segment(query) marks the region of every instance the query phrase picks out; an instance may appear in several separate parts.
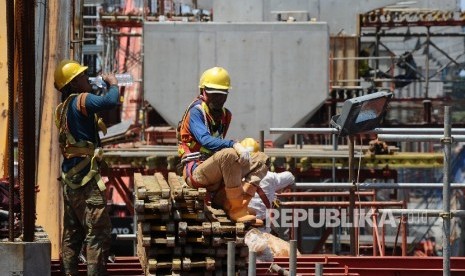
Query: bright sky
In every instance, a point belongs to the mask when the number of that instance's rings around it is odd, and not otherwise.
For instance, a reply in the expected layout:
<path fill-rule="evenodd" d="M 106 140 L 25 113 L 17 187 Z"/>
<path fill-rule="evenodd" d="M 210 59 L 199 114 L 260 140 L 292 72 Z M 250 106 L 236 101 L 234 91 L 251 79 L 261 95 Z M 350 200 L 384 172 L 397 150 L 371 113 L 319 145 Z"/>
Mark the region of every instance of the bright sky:
<path fill-rule="evenodd" d="M 460 0 L 460 6 L 462 11 L 464 11 L 465 9 L 465 0 Z"/>

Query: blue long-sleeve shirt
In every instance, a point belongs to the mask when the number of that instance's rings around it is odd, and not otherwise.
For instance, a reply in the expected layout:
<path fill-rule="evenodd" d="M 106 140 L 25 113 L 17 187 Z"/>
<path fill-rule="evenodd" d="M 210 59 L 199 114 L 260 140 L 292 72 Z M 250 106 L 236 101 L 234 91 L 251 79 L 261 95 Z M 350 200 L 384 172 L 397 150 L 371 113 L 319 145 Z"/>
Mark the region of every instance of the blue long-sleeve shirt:
<path fill-rule="evenodd" d="M 119 102 L 119 91 L 117 86 L 111 86 L 108 92 L 104 96 L 99 96 L 89 93 L 85 100 L 85 105 L 87 113 L 87 116 L 81 113 L 77 108 L 77 97 L 76 97 L 70 101 L 67 113 L 67 122 L 69 130 L 76 141 L 83 140 L 93 142 L 96 146 L 100 145 L 98 130 L 95 120 L 95 113 L 102 111 L 111 109 L 117 106 Z M 77 157 L 68 159 L 64 158 L 62 165 L 62 171 L 66 172 L 79 163 L 84 158 Z M 87 173 L 91 164 L 83 170 L 83 173 Z"/>
<path fill-rule="evenodd" d="M 207 126 L 204 115 L 202 109 L 201 100 L 199 103 L 193 106 L 188 113 L 187 118 L 189 121 L 189 130 L 195 139 L 204 147 L 214 152 L 218 151 L 224 148 L 232 148 L 234 141 L 227 139 L 222 139 L 220 136 L 216 137 L 212 135 L 214 135 Z M 224 132 L 223 128 L 218 130 L 221 134 Z"/>

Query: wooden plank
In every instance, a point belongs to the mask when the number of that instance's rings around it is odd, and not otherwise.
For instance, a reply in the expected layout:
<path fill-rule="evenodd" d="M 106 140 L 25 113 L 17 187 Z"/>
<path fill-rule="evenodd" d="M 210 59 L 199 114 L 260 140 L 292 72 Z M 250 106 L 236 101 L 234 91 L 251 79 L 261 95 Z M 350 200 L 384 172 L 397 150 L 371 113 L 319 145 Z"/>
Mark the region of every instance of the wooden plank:
<path fill-rule="evenodd" d="M 358 75 L 357 71 L 358 69 L 358 64 L 357 60 L 353 59 L 336 60 L 337 58 L 358 57 L 358 37 L 348 36 L 334 36 L 330 38 L 330 56 L 335 59 L 330 61 L 331 67 L 331 71 L 330 76 L 331 86 L 340 86 L 345 87 L 352 86 L 356 86 L 359 84 L 355 81 L 347 82 L 343 80 L 352 80 L 357 79 Z"/>
<path fill-rule="evenodd" d="M 161 192 L 161 197 L 165 199 L 168 198 L 170 198 L 170 187 L 162 174 L 158 172 L 157 174 L 156 172 L 154 176 L 160 188 Z"/>

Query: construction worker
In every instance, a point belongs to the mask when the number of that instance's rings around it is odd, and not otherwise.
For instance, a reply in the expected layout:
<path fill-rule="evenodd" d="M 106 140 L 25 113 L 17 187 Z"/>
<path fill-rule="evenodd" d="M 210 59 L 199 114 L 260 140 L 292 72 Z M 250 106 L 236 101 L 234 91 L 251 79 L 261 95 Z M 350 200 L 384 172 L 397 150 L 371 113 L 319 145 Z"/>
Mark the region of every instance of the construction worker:
<path fill-rule="evenodd" d="M 267 217 L 267 209 L 273 208 L 274 203 L 277 199 L 276 195 L 277 191 L 284 189 L 289 186 L 295 183 L 295 178 L 293 174 L 289 171 L 285 171 L 278 173 L 268 171 L 265 177 L 261 180 L 256 192 L 254 196 L 251 200 L 249 204 L 249 213 L 255 214 L 257 218 L 264 221 Z M 251 152 L 251 156 L 252 156 L 258 153 L 260 149 L 259 143 L 255 139 L 251 138 L 246 138 L 240 142 L 247 150 Z M 268 227 L 268 228 L 260 229 L 269 233 L 272 229 Z"/>
<path fill-rule="evenodd" d="M 99 171 L 99 166 L 103 153 L 100 147 L 99 129 L 105 133 L 106 129 L 101 119 L 97 116 L 97 112 L 117 107 L 119 95 L 117 78 L 112 74 L 102 76 L 109 86 L 109 91 L 103 96 L 92 95 L 92 87 L 86 74 L 87 67 L 72 60 L 62 60 L 54 71 L 55 88 L 60 91 L 62 101 L 55 110 L 55 122 L 59 130 L 59 141 L 63 156 L 61 180 L 63 187 L 64 209 L 62 247 L 62 254 L 63 270 L 66 275 L 78 275 L 78 259 L 81 249 L 85 250 L 87 261 L 87 275 L 106 275 L 106 262 L 110 246 L 111 232 L 111 224 L 110 217 L 106 208 L 105 185 L 102 180 Z"/>
<path fill-rule="evenodd" d="M 250 153 L 239 143 L 225 138 L 231 119 L 231 112 L 223 106 L 230 92 L 230 77 L 227 71 L 221 67 L 214 67 L 205 71 L 202 75 L 199 82 L 199 95 L 187 108 L 178 126 L 178 151 L 181 158 L 181 167 L 183 176 L 187 184 L 194 188 L 205 187 L 208 191 L 213 193 L 214 200 L 225 209 L 231 220 L 238 222 L 248 222 L 252 224 L 260 224 L 260 221 L 256 221 L 256 217 L 248 213 L 248 204 L 261 180 L 265 176 L 268 169 L 267 165 L 268 157 L 262 153 L 250 157 Z"/>

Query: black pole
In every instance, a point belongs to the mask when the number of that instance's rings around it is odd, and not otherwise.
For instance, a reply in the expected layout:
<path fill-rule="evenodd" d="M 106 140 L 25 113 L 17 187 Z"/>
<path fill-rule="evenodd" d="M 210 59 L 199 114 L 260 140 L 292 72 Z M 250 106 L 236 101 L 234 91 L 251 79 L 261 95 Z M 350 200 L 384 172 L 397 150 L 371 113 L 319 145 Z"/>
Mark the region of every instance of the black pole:
<path fill-rule="evenodd" d="M 350 228 L 350 253 L 352 256 L 356 256 L 357 252 L 356 248 L 357 244 L 356 237 L 356 228 L 355 228 L 358 223 L 355 221 L 356 219 L 354 215 L 355 205 L 355 191 L 354 187 L 351 187 L 349 195 L 349 222 L 352 224 Z M 349 181 L 354 184 L 354 138 L 353 134 L 348 136 L 349 144 Z"/>

